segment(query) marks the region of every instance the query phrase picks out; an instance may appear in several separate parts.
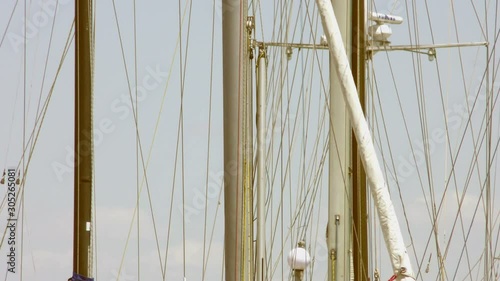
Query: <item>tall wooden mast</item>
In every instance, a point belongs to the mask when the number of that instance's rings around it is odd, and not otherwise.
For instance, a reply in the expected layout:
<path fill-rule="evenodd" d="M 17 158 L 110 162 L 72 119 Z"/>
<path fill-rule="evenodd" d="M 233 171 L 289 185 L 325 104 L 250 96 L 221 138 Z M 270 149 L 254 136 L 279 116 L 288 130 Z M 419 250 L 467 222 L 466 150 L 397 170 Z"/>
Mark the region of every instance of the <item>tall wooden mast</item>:
<path fill-rule="evenodd" d="M 92 45 L 92 0 L 77 0 L 75 3 L 75 14 L 76 22 L 75 37 L 76 41 L 75 48 L 75 132 L 74 197 L 74 236 L 73 259 L 73 268 L 74 274 L 88 278 L 91 274 L 91 216 L 92 182 L 93 178 L 92 171 L 93 160 L 92 101 L 91 49 Z"/>
<path fill-rule="evenodd" d="M 352 148 L 351 152 L 352 170 L 352 208 L 353 224 L 352 247 L 354 275 L 354 280 L 364 281 L 368 281 L 368 246 L 367 195 L 366 176 L 359 153 L 356 138 L 353 131 L 351 135 Z M 366 36 L 365 25 L 365 0 L 352 0 L 352 23 L 351 36 L 352 40 L 351 67 L 361 106 L 365 113 L 365 99 L 366 61 L 365 40 Z"/>

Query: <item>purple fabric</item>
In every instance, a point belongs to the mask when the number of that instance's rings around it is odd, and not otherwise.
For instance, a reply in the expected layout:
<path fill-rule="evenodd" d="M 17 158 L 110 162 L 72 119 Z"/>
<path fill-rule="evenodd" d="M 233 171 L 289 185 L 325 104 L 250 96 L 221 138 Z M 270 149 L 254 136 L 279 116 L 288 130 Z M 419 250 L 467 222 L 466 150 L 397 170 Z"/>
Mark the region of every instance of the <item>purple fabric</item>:
<path fill-rule="evenodd" d="M 94 281 L 94 279 L 92 278 L 86 277 L 76 273 L 73 273 L 73 277 L 68 280 L 69 281 Z"/>

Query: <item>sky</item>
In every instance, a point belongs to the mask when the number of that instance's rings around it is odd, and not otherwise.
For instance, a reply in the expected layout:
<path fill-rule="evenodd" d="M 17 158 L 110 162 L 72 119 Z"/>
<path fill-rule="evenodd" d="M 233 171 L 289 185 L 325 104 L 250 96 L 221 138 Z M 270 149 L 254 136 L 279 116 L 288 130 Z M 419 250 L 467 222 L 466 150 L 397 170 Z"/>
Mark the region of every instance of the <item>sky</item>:
<path fill-rule="evenodd" d="M 222 270 L 223 236 L 223 203 L 220 199 L 222 172 L 222 3 L 218 0 L 185 2 L 163 1 L 136 2 L 137 36 L 134 46 L 133 1 L 115 1 L 117 20 L 112 1 L 99 1 L 95 8 L 94 112 L 95 218 L 96 239 L 95 272 L 98 280 L 119 280 L 159 280 L 167 249 L 167 280 L 180 280 L 185 272 L 188 280 L 201 278 L 205 220 L 204 207 L 207 203 L 207 234 L 213 236 L 206 280 L 219 280 Z M 438 49 L 436 61 L 428 61 L 427 56 L 408 52 L 379 52 L 368 64 L 370 99 L 372 105 L 367 112 L 382 165 L 413 263 L 425 266 L 432 251 L 433 255 L 429 279 L 437 275 L 436 256 L 427 201 L 431 195 L 445 202 L 438 228 L 439 242 L 443 248 L 451 241 L 446 264 L 449 279 L 456 270 L 461 278 L 480 256 L 484 241 L 484 211 L 480 190 L 485 177 L 485 147 L 474 150 L 474 143 L 482 141 L 484 106 L 483 70 L 486 64 L 485 46 L 456 49 Z M 0 33 L 5 35 L 0 44 L 0 103 L 2 107 L 0 114 L 0 163 L 5 167 L 16 165 L 22 160 L 23 142 L 32 148 L 25 188 L 23 230 L 16 238 L 23 241 L 22 278 L 38 280 L 66 280 L 72 272 L 73 167 L 74 41 L 57 72 L 74 17 L 74 3 L 68 0 L 54 0 L 29 1 L 25 10 L 23 1 L 8 0 L 0 4 Z M 271 49 L 269 53 L 269 99 L 268 116 L 279 121 L 268 130 L 270 190 L 284 189 L 284 223 L 279 218 L 279 192 L 270 193 L 268 234 L 276 280 L 289 277 L 288 267 L 280 262 L 280 247 L 286 253 L 302 235 L 309 240 L 314 260 L 314 274 L 307 277 L 315 280 L 326 277 L 327 253 L 323 236 L 326 225 L 327 163 L 321 167 L 322 146 L 326 142 L 325 93 L 328 89 L 327 54 L 295 49 L 291 61 L 285 61 L 284 49 Z M 378 0 L 372 5 L 375 10 L 403 16 L 405 23 L 393 27 L 392 45 L 485 41 L 480 23 L 488 21 L 490 42 L 497 31 L 495 8 L 491 2 L 486 10 L 483 3 L 451 3 L 440 1 L 424 4 L 387 0 Z M 257 40 L 283 41 L 287 22 L 290 42 L 318 42 L 322 30 L 313 1 L 293 3 L 290 19 L 275 16 L 290 8 L 288 1 L 271 1 L 255 6 Z M 180 109 L 181 74 L 179 65 L 181 53 L 185 72 L 183 163 L 175 160 Z M 385 247 L 378 230 L 371 232 L 372 252 L 383 278 L 391 276 Z M 300 224 L 311 218 L 308 227 L 288 224 L 297 209 L 297 198 L 310 187 L 305 199 L 317 201 L 306 215 L 300 215 Z M 138 120 L 143 155 L 137 159 L 134 117 L 129 98 L 138 88 Z M 39 115 L 53 85 L 53 91 L 36 141 L 29 140 Z M 498 110 L 494 109 L 492 144 L 499 140 Z M 139 206 L 139 230 L 134 214 L 138 186 L 143 186 Z M 450 157 L 461 147 L 453 178 L 448 177 L 452 167 Z M 286 132 L 282 140 L 289 148 L 280 159 L 279 138 L 281 130 Z M 476 152 L 479 168 L 473 169 L 468 186 L 468 170 Z M 182 209 L 186 212 L 185 256 L 183 252 Z M 471 108 L 476 95 L 478 102 L 468 124 L 467 106 Z M 461 215 L 457 217 L 457 199 L 464 195 Z M 459 259 L 466 239 L 468 258 Z M 185 16 L 179 42 L 179 14 Z M 7 274 L 6 280 L 20 280 L 21 274 Z M 428 138 L 423 136 L 422 120 L 427 123 Z M 149 184 L 141 184 L 144 166 Z M 314 141 L 319 134 L 321 148 L 316 151 Z M 425 157 L 423 140 L 427 140 L 429 157 Z M 496 67 L 499 59 L 493 56 L 489 64 Z M 498 94 L 498 84 L 492 84 L 494 98 Z M 24 21 L 26 25 L 26 53 L 24 49 Z M 208 146 L 209 115 L 211 114 L 210 141 Z M 291 234 L 281 241 L 281 230 Z M 0 270 L 7 273 L 6 263 L 0 263 Z M 288 170 L 282 166 L 289 158 L 291 163 Z M 6 221 L 6 213 L 2 211 L 0 220 Z M 314 180 L 315 170 L 323 172 Z M 186 202 L 182 206 L 182 186 Z M 493 202 L 500 196 L 494 191 Z M 491 212 L 496 219 L 498 208 Z M 493 166 L 492 175 L 500 168 Z M 185 175 L 182 182 L 182 165 Z"/>

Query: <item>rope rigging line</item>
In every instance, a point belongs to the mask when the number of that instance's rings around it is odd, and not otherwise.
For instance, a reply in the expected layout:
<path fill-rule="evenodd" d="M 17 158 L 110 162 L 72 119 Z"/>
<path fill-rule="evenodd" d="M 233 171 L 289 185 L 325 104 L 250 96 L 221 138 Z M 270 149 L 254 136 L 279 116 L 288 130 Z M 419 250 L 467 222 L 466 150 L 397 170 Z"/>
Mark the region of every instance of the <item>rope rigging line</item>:
<path fill-rule="evenodd" d="M 0 49 L 3 43 L 5 38 L 5 37 L 9 28 L 14 14 L 18 4 L 19 0 L 16 0 L 16 1 L 13 8 L 8 21 L 4 32 L 0 41 Z"/>
<path fill-rule="evenodd" d="M 477 201 L 472 218 L 472 221 L 474 220 L 480 205 L 481 201 L 481 196 Z M 493 160 L 496 156 L 496 153 L 499 145 L 500 143 L 500 137 L 495 147 L 495 149 L 493 155 Z M 468 229 L 468 230 L 465 243 L 467 242 L 472 229 L 472 222 Z M 453 278 L 455 279 L 458 272 L 459 264 L 457 264 Z M 481 187 L 481 195 L 483 192 L 487 181 L 485 180 Z M 460 261 L 463 255 L 465 247 L 462 247 L 462 250 L 460 256 Z M 485 258 L 482 255 L 481 259 Z M 490 165 L 492 163 L 491 161 Z"/>
<path fill-rule="evenodd" d="M 188 54 L 191 21 L 192 7 L 192 1 L 190 1 L 189 10 L 188 22 L 188 26 L 186 42 L 186 52 L 184 60 L 184 68 L 183 70 L 182 53 L 182 42 L 181 42 L 179 50 L 179 60 L 180 82 L 181 86 L 180 93 L 181 102 L 180 103 L 180 114 L 179 118 L 182 143 L 181 157 L 182 161 L 181 171 L 182 193 L 182 205 L 185 206 L 185 178 L 184 141 L 184 94 L 185 81 L 186 69 Z M 185 218 L 185 208 L 183 208 L 182 217 L 182 223 L 183 257 L 183 275 L 186 279 L 186 241 Z M 182 41 L 182 27 L 181 4 L 181 0 L 178 0 L 178 5 L 179 36 Z"/>
<path fill-rule="evenodd" d="M 24 29 L 23 52 L 23 118 L 22 140 L 23 150 L 26 146 L 26 108 L 27 74 L 27 45 L 26 28 L 27 24 L 25 20 L 23 25 Z M 20 257 L 20 280 L 22 280 L 23 272 L 23 260 L 24 238 L 24 219 L 21 219 L 21 243 L 20 247 L 21 252 Z M 24 191 L 21 195 L 21 200 L 19 210 L 21 214 L 22 218 L 24 218 L 24 213 L 25 198 Z M 25 160 L 25 156 L 23 153 L 22 162 L 22 173 L 24 177 L 26 166 Z M 25 0 L 24 7 L 24 18 L 27 18 L 27 3 Z"/>
<path fill-rule="evenodd" d="M 433 180 L 432 170 L 430 157 L 429 144 L 427 140 L 429 140 L 427 116 L 428 115 L 426 102 L 424 94 L 424 79 L 422 71 L 422 61 L 420 55 L 412 53 L 413 64 L 415 76 L 415 81 L 417 92 L 417 100 L 419 112 L 421 134 L 423 140 L 425 159 L 425 165 L 430 198 L 433 227 L 433 231 L 436 250 L 438 253 L 438 257 L 441 257 L 441 251 L 439 246 L 439 242 L 437 226 L 437 220 L 438 218 L 435 207 L 436 203 Z M 413 13 L 415 42 L 418 46 L 420 36 L 418 26 L 418 19 L 415 1 L 412 1 L 413 5 L 412 9 Z M 432 41 L 434 43 L 433 35 L 432 24 L 429 24 Z M 420 272 L 423 265 L 423 259 L 420 264 L 417 276 Z M 438 71 L 438 81 L 441 86 L 441 79 Z M 429 12 L 426 8 L 426 15 L 429 17 Z M 440 91 L 441 95 L 442 100 L 442 91 Z M 416 74 L 418 69 L 418 75 Z"/>
<path fill-rule="evenodd" d="M 461 207 L 463 202 L 465 199 L 465 192 L 467 188 L 469 185 L 472 174 L 472 171 L 474 167 L 473 165 L 478 165 L 477 157 L 474 162 L 475 163 L 471 163 L 471 167 L 470 166 L 466 185 L 459 206 Z M 478 207 L 480 202 L 483 202 L 482 195 L 487 182 L 486 178 L 483 184 L 480 182 L 481 185 L 485 185 L 481 187 L 481 196 L 478 198 L 477 203 Z M 485 130 L 481 138 L 481 142 L 479 143 L 480 147 L 481 148 L 485 139 L 486 139 L 486 130 Z M 491 121 L 491 116 L 487 117 L 488 116 L 484 115 L 481 124 L 484 124 L 486 118 L 487 122 Z M 495 106 L 498 99 L 498 93 L 497 91 L 497 95 L 493 104 L 493 106 Z M 456 269 L 455 276 L 458 272 L 458 264 Z M 472 226 L 472 222 L 469 228 L 469 233 Z M 491 164 L 489 164 L 486 166 L 491 168 Z M 492 169 L 488 168 L 488 173 L 491 171 L 491 170 Z M 500 65 L 498 63 L 497 68 L 497 70 Z M 450 247 L 449 243 L 446 248 Z M 455 218 L 455 222 L 457 220 L 456 216 Z M 478 136 L 478 142 L 480 136 Z M 466 242 L 465 240 L 464 245 Z"/>
<path fill-rule="evenodd" d="M 401 204 L 406 225 L 413 251 L 415 260 L 417 260 L 417 268 L 421 268 L 421 263 L 419 263 L 417 258 L 414 240 L 411 229 L 407 211 L 404 202 L 401 189 L 398 178 L 398 172 L 397 172 L 391 147 L 389 139 L 387 126 L 383 112 L 382 108 L 382 104 L 380 99 L 380 95 L 376 78 L 375 71 L 371 71 L 373 72 L 374 89 L 376 94 L 382 120 L 383 130 L 387 141 L 387 145 L 389 150 L 389 157 L 394 174 L 399 198 Z M 408 129 L 406 123 L 403 111 L 400 103 L 399 103 L 401 112 L 402 113 L 407 135 L 412 151 L 413 157 L 415 157 L 411 143 Z M 391 73 L 396 94 L 398 98 L 398 103 L 400 101 L 398 92 L 392 67 L 389 60 L 389 66 Z M 424 196 L 425 199 L 427 210 L 430 217 L 430 210 L 427 204 L 427 200 Z M 383 159 L 385 158 L 382 147 L 380 147 L 381 154 Z M 423 190 L 423 185 L 421 181 L 422 194 L 425 194 Z M 378 126 L 378 121 L 377 123 L 377 132 L 381 132 Z M 417 171 L 418 173 L 418 167 L 416 164 Z M 376 114 L 374 111 L 374 117 Z M 380 140 L 382 138 L 379 136 Z"/>
<path fill-rule="evenodd" d="M 176 152 L 174 162 L 173 178 L 172 185 L 171 198 L 169 212 L 169 222 L 167 230 L 166 246 L 165 253 L 165 260 L 163 266 L 166 273 L 166 270 L 168 255 L 170 238 L 171 224 L 172 221 L 173 203 L 175 191 L 175 178 L 177 173 L 176 171 L 177 167 L 178 145 L 179 141 L 177 137 Z M 178 34 L 176 48 L 173 56 L 172 57 L 169 73 L 169 77 L 167 81 L 170 81 L 170 75 L 172 72 L 174 61 L 175 56 L 176 58 L 177 51 L 180 47 L 181 41 L 181 37 L 179 32 Z M 167 82 L 167 86 L 164 91 L 164 95 L 161 104 L 160 113 L 163 109 L 168 84 Z M 184 10 L 182 18 L 182 24 L 186 16 L 187 8 L 187 0 Z M 160 119 L 160 115 L 158 115 L 157 123 L 155 129 L 155 136 L 158 129 Z M 179 125 L 177 134 L 179 135 Z"/>
<path fill-rule="evenodd" d="M 141 163 L 143 175 L 139 192 L 141 194 L 145 182 L 148 197 L 149 207 L 152 219 L 157 251 L 160 264 L 160 269 L 162 274 L 162 278 L 165 279 L 166 275 L 166 266 L 167 254 L 165 257 L 165 265 L 162 261 L 159 246 L 158 233 L 156 229 L 156 224 L 152 205 L 151 196 L 149 189 L 149 185 L 146 172 L 151 158 L 151 154 L 157 131 L 160 115 L 162 111 L 170 77 L 175 55 L 175 54 L 180 43 L 180 36 L 177 42 L 175 51 L 171 63 L 171 65 L 161 105 L 160 110 L 155 127 L 155 130 L 153 135 L 152 144 L 149 151 L 147 162 L 144 161 L 144 154 L 142 148 L 141 140 L 138 129 L 137 114 L 134 107 L 132 107 L 136 132 L 137 141 L 139 142 L 139 150 L 141 158 Z M 129 96 L 132 104 L 133 104 L 132 93 L 128 71 L 124 53 L 123 43 L 122 43 L 120 27 L 118 20 L 116 9 L 115 1 L 112 0 L 115 20 L 118 32 L 121 50 L 122 58 L 126 75 L 128 90 L 129 88 Z M 123 268 L 123 265 L 130 237 L 136 214 L 138 211 L 137 203 L 134 209 L 130 226 L 119 267 L 117 277 L 119 277 Z M 184 19 L 186 10 L 185 8 L 183 19 Z M 137 201 L 139 202 L 140 197 Z M 168 245 L 167 250 L 168 252 Z"/>
<path fill-rule="evenodd" d="M 41 117 L 40 110 L 41 99 L 45 81 L 49 55 L 51 50 L 55 21 L 57 17 L 57 0 L 56 4 L 54 17 L 52 22 L 50 35 L 42 79 L 42 84 L 37 106 L 35 124 L 29 138 L 30 146 L 29 152 L 30 158 L 33 153 L 35 146 L 35 138 L 31 138 L 36 131 L 36 127 L 39 122 Z M 28 110 L 26 108 L 26 96 L 27 76 L 26 72 L 27 62 L 26 58 L 27 56 L 27 47 L 25 42 L 23 46 L 23 62 L 24 66 L 23 71 L 23 149 L 25 152 L 28 148 L 26 144 L 26 117 L 29 110 L 29 105 L 31 102 L 31 97 L 28 106 Z M 24 192 L 21 192 L 20 212 L 22 213 L 22 218 L 20 227 L 21 237 L 21 241 L 20 246 L 21 250 L 20 259 L 20 278 L 22 279 L 24 269 L 23 271 L 24 243 L 24 222 L 26 218 L 26 211 L 24 201 Z M 12 11 L 7 27 L 0 43 L 0 47 L 2 43 L 11 21 L 18 2 L 17 0 L 16 3 Z M 26 177 L 26 167 L 25 154 L 23 151 L 22 163 L 23 177 Z M 26 2 L 24 7 L 25 19 L 26 17 Z M 26 21 L 23 26 L 25 33 L 26 31 Z M 33 267 L 34 265 L 34 261 L 32 256 Z M 23 185 L 26 183 L 23 179 Z M 3 209 L 3 205 L 0 209 Z M 38 50 L 38 43 L 37 48 Z"/>
<path fill-rule="evenodd" d="M 423 138 L 428 140 L 427 120 L 427 115 L 425 107 L 425 100 L 423 88 L 423 81 L 421 69 L 421 62 L 420 58 L 416 58 L 418 63 L 415 67 L 415 60 L 412 55 L 414 66 L 414 73 L 418 73 L 418 76 L 415 76 L 416 89 L 420 89 L 420 97 L 417 101 L 418 105 Z M 416 163 L 415 152 L 409 135 L 407 122 L 403 112 L 400 97 L 396 87 L 394 75 L 389 57 L 386 52 L 386 54 L 393 81 L 395 87 L 399 105 L 403 120 L 407 136 L 415 163 Z M 401 191 L 397 174 L 392 155 L 392 151 L 389 144 L 389 152 L 393 169 L 401 203 L 403 208 L 403 213 L 405 218 L 408 231 L 410 235 L 410 238 L 413 242 L 413 238 L 406 213 L 405 206 Z M 428 144 L 424 142 L 424 150 L 428 177 L 427 178 L 432 195 L 433 191 L 431 177 L 432 179 L 432 170 L 430 166 L 430 156 Z M 429 213 L 429 206 L 423 188 L 423 184 L 418 165 L 415 165 L 422 190 L 428 211 Z M 413 19 L 414 21 L 416 41 L 418 39 L 418 28 L 416 14 Z M 417 255 L 412 241 L 414 255 Z M 412 40 L 410 28 L 409 26 L 410 40 Z M 382 115 L 382 120 L 385 127 L 385 120 Z M 387 129 L 385 129 L 386 134 L 386 138 L 388 141 L 387 133 Z M 409 15 L 407 6 L 407 15 L 410 19 Z M 418 265 L 419 271 L 422 266 Z M 415 8 L 413 8 L 414 13 L 416 13 Z M 381 114 L 383 115 L 383 110 L 381 110 Z M 420 80 L 420 84 L 416 82 Z M 379 97 L 379 105 L 381 106 Z M 418 259 L 416 257 L 417 262 L 418 264 Z M 376 10 L 375 6 L 374 10 Z"/>
<path fill-rule="evenodd" d="M 59 4 L 59 0 L 56 0 L 56 2 L 54 10 L 54 16 L 52 21 L 50 35 L 49 40 L 45 61 L 44 68 L 42 76 L 42 84 L 41 84 L 39 96 L 37 104 L 35 124 L 38 123 L 40 106 L 44 88 L 47 69 L 49 58 L 50 53 L 52 45 L 53 36 L 55 24 L 57 16 L 57 9 Z M 34 144 L 32 140 L 31 149 L 32 151 L 34 148 Z"/>
<path fill-rule="evenodd" d="M 462 199 L 458 202 L 459 208 L 459 212 L 463 202 L 465 199 L 465 195 L 470 182 L 470 180 L 472 176 L 472 172 L 474 168 L 474 165 L 477 165 L 477 158 L 475 158 L 475 160 L 471 165 L 469 169 L 468 176 L 466 180 L 465 187 L 465 188 L 462 194 Z M 453 230 L 456 223 L 457 218 L 459 214 L 460 213 L 457 213 L 454 224 L 453 228 Z M 447 250 L 448 250 L 451 244 L 451 242 L 449 242 L 447 246 Z M 485 116 L 484 115 L 482 124 L 484 124 L 484 120 Z M 483 134 L 482 140 L 485 140 L 484 139 L 484 135 L 486 134 Z M 481 141 L 480 145 L 482 146 L 482 143 L 484 142 Z M 447 255 L 447 251 L 446 250 L 445 256 Z M 440 210 L 442 207 L 442 205 L 440 205 Z M 478 200 L 478 205 L 480 201 L 481 200 Z M 464 245 L 466 242 L 468 241 L 464 241 Z M 452 230 L 452 234 L 453 236 L 453 232 Z M 469 226 L 472 227 L 472 226 L 473 225 Z M 450 239 L 451 241 L 451 236 Z M 458 271 L 458 266 L 457 269 Z M 457 272 L 456 270 L 456 272 L 455 275 Z"/>
<path fill-rule="evenodd" d="M 469 115 L 473 114 L 469 110 L 468 92 L 466 88 L 465 81 L 465 74 L 463 62 L 461 49 L 459 47 L 458 52 L 461 71 L 462 79 L 464 83 L 464 90 L 466 105 L 467 110 Z M 455 3 L 451 2 L 451 6 L 456 40 L 459 41 L 459 37 L 456 16 L 455 11 L 454 4 Z M 479 151 L 477 149 L 477 144 L 475 140 L 474 131 L 473 125 L 470 128 L 471 134 L 474 150 L 473 150 L 475 161 L 477 161 Z M 458 204 L 458 190 L 456 177 L 454 169 L 452 169 L 453 177 L 455 185 L 455 192 Z M 465 236 L 464 225 L 462 215 L 459 209 L 460 223 L 462 236 Z M 447 122 L 445 123 L 446 129 L 450 158 L 452 157 L 451 145 L 449 141 Z M 467 263 L 470 271 L 470 259 L 467 247 L 466 252 Z M 481 182 L 481 176 L 479 166 L 477 166 L 477 171 L 479 182 Z M 438 63 L 436 61 L 436 68 L 439 76 L 440 75 Z M 443 108 L 445 103 L 442 100 Z M 445 120 L 447 120 L 446 115 L 445 116 Z M 444 193 L 443 197 L 446 195 Z M 486 26 L 487 29 L 487 23 Z"/>
<path fill-rule="evenodd" d="M 132 111 L 134 119 L 135 128 L 135 132 L 139 146 L 139 150 L 141 158 L 141 164 L 144 175 L 144 179 L 148 198 L 149 207 L 151 215 L 156 243 L 157 252 L 159 260 L 161 272 L 163 277 L 165 276 L 165 272 L 163 271 L 161 255 L 159 247 L 159 243 L 158 236 L 152 203 L 151 196 L 144 157 L 139 130 L 138 122 L 137 117 L 137 113 L 132 105 Z M 129 96 L 131 104 L 134 104 L 133 101 L 131 85 L 129 76 L 128 71 L 121 34 L 120 27 L 116 10 L 116 5 L 114 0 L 112 0 L 115 21 L 117 28 L 122 58 L 124 65 L 125 74 L 128 88 Z M 119 278 L 121 272 L 122 266 L 121 262 L 117 278 Z M 124 252 L 123 259 L 125 255 Z M 128 238 L 127 243 L 128 245 Z"/>
<path fill-rule="evenodd" d="M 285 169 L 285 173 L 287 173 L 289 170 L 290 162 L 291 158 L 290 158 L 287 161 L 287 165 L 289 166 Z M 270 80 L 270 87 L 272 87 L 273 83 L 273 79 L 272 77 L 268 80 Z M 282 134 L 279 135 L 284 136 L 284 128 L 282 128 Z M 277 119 L 273 116 L 276 116 L 276 114 L 272 115 L 271 116 L 272 119 Z M 282 125 L 287 126 L 286 122 L 288 121 L 286 117 L 285 120 L 285 124 Z M 279 213 L 281 213 L 281 203 L 278 212 Z M 299 178 L 303 173 L 304 171 L 301 171 L 299 175 Z M 292 142 L 289 142 L 291 148 L 292 146 L 293 148 Z M 268 157 L 270 158 L 272 157 L 269 152 Z M 270 207 L 272 210 L 272 206 L 268 206 L 268 212 Z M 290 125 L 289 123 L 287 128 L 290 128 L 291 123 Z M 274 179 L 276 175 L 276 172 L 272 174 L 274 174 L 275 176 L 273 177 Z M 272 148 L 272 142 L 270 148 L 271 150 Z M 275 234 L 275 230 L 271 232 Z M 302 96 L 302 100 L 304 97 L 305 96 Z M 303 161 L 301 157 L 301 162 Z M 290 107 L 288 104 L 288 108 Z M 278 154 L 279 152 L 281 156 L 281 154 L 279 151 Z M 304 106 L 304 104 L 301 105 Z M 273 122 L 274 124 L 276 123 L 274 122 Z M 289 87 L 291 86 L 286 86 Z M 292 139 L 294 138 L 293 136 Z M 313 165 L 315 164 L 310 164 Z M 271 75 L 273 75 L 272 73 Z M 282 155 L 281 157 L 283 157 Z M 288 110 L 289 112 L 289 109 Z M 305 116 L 304 117 L 305 119 Z"/>
<path fill-rule="evenodd" d="M 391 75 L 399 107 L 404 125 L 405 130 L 408 141 L 412 155 L 414 161 L 416 162 L 415 156 L 415 152 L 414 148 L 412 144 L 407 121 L 402 107 L 402 104 L 398 88 L 397 89 L 396 81 L 393 70 L 391 62 L 386 51 L 389 68 Z M 398 177 L 398 174 L 395 167 L 391 150 L 388 144 L 390 156 L 394 177 L 398 191 L 400 195 L 400 199 L 403 206 L 405 205 L 401 196 L 401 189 Z M 430 213 L 429 204 L 427 198 L 423 189 L 423 184 L 422 179 L 418 165 L 415 166 L 422 191 L 422 194 L 424 194 L 424 199 L 428 214 L 431 217 Z M 375 74 L 372 74 L 374 83 L 374 87 L 377 93 L 379 106 L 381 107 L 380 96 L 377 85 Z M 410 230 L 408 221 L 406 218 L 406 224 L 408 232 L 411 237 L 411 230 Z M 384 121 L 383 120 L 384 128 L 384 133 L 385 131 L 387 141 L 389 142 L 387 135 L 387 129 Z M 384 159 L 382 148 L 380 148 L 381 154 Z M 377 129 L 378 133 L 381 129 Z M 419 268 L 421 266 L 416 266 Z M 417 261 L 418 264 L 418 258 Z"/>
<path fill-rule="evenodd" d="M 207 145 L 206 175 L 205 180 L 205 194 L 208 194 L 209 174 L 210 157 L 210 153 L 212 118 L 212 107 L 213 85 L 213 67 L 214 63 L 215 27 L 215 0 L 214 0 L 212 6 L 213 6 L 212 11 L 211 41 L 210 71 L 209 94 L 209 102 L 208 109 L 209 107 L 208 120 Z M 203 254 L 202 259 L 203 263 L 202 272 L 202 276 L 201 280 L 205 281 L 206 268 L 208 261 L 208 257 L 206 249 L 207 222 L 208 204 L 208 200 L 205 200 L 204 216 L 203 237 Z M 215 229 L 215 221 L 212 229 Z M 210 245 L 211 247 L 211 240 Z"/>
<path fill-rule="evenodd" d="M 44 122 L 46 113 L 52 96 L 53 91 L 61 70 L 67 54 L 70 48 L 71 43 L 74 39 L 74 35 L 73 30 L 75 21 L 73 21 L 67 37 L 66 42 L 59 63 L 53 82 L 48 95 L 44 103 L 42 110 L 42 115 L 39 126 L 36 123 L 27 142 L 29 142 L 32 136 L 34 139 L 34 145 L 33 150 L 29 151 L 28 158 L 24 166 L 24 172 L 22 180 L 19 186 L 19 191 L 16 195 L 16 202 L 24 191 L 24 186 L 27 178 L 29 174 L 29 169 L 34 151 L 34 147 L 36 146 L 41 129 Z M 0 241 L 0 248 L 2 247 L 7 231 L 7 224 L 3 232 L 2 237 Z M 16 169 L 17 171 L 22 163 L 22 159 L 26 152 L 27 147 L 25 145 L 22 156 L 17 165 Z M 4 205 L 3 205 L 6 200 L 6 194 L 5 193 L 0 209 L 0 213 Z"/>
<path fill-rule="evenodd" d="M 418 171 L 418 166 L 417 168 L 417 173 Z M 438 73 L 439 75 L 439 72 Z M 403 114 L 403 116 L 404 116 L 404 115 Z"/>
<path fill-rule="evenodd" d="M 138 95 L 138 84 L 137 49 L 137 13 L 136 2 L 137 1 L 133 0 L 133 31 L 134 65 L 135 105 L 136 116 L 137 120 L 137 124 L 139 124 L 139 118 Z M 136 134 L 135 145 L 136 171 L 136 205 L 138 210 L 140 210 L 140 174 L 139 151 L 139 147 L 140 143 L 138 138 L 138 134 Z M 141 254 L 140 247 L 141 243 L 140 220 L 140 211 L 136 212 L 137 218 L 137 227 L 136 231 L 137 235 L 137 280 L 140 281 L 141 277 Z"/>
<path fill-rule="evenodd" d="M 303 199 L 299 205 L 298 204 L 297 210 L 291 219 L 290 225 L 293 227 L 295 225 L 295 221 L 300 221 L 299 217 L 302 212 L 300 211 L 303 209 L 307 207 L 307 199 Z M 286 239 L 286 241 L 292 232 L 293 234 L 293 229 L 290 229 L 287 234 Z M 280 251 L 280 257 L 282 257 L 283 251 L 283 246 Z M 307 198 L 307 194 L 302 196 L 299 195 L 298 198 L 302 198 L 300 197 Z M 277 268 L 275 267 L 278 266 L 278 261 L 276 261 L 274 272 Z M 324 157 L 327 155 L 323 154 L 323 158 L 321 162 L 324 163 Z M 327 145 L 325 143 L 325 154 L 327 150 Z M 313 192 L 314 193 L 318 192 L 317 191 L 317 187 Z M 306 220 L 304 225 L 308 225 L 307 220 Z M 323 112 L 323 122 L 325 118 L 324 119 L 325 114 Z M 311 190 L 309 188 L 307 192 L 308 194 Z M 312 198 L 316 198 L 313 194 Z M 280 205 L 279 208 L 282 208 L 282 205 Z M 314 163 L 309 164 L 313 166 Z M 293 243 L 293 239 L 292 238 L 291 243 Z M 314 181 L 312 181 L 312 182 L 314 186 Z M 305 230 L 301 231 L 304 233 Z M 299 222 L 299 226 L 303 224 L 300 224 Z M 295 219 L 292 218 L 295 217 Z"/>

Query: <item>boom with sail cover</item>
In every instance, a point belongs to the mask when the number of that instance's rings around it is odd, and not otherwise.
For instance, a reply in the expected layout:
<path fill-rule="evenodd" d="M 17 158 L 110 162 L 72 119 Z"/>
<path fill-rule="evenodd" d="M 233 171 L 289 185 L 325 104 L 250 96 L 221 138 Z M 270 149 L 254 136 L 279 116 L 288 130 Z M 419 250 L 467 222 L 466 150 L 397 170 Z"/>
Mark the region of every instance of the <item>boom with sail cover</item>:
<path fill-rule="evenodd" d="M 383 233 L 385 242 L 388 249 L 396 280 L 412 280 L 413 273 L 408 254 L 405 247 L 399 225 L 379 163 L 377 157 L 370 132 L 359 101 L 356 88 L 345 49 L 343 45 L 342 38 L 330 0 L 316 0 L 321 17 L 324 31 L 325 31 L 330 53 L 334 58 L 334 63 L 337 70 L 338 79 L 341 83 L 342 91 L 347 107 L 357 141 L 362 160 L 371 189 L 372 196 L 376 206 L 378 215 Z"/>

